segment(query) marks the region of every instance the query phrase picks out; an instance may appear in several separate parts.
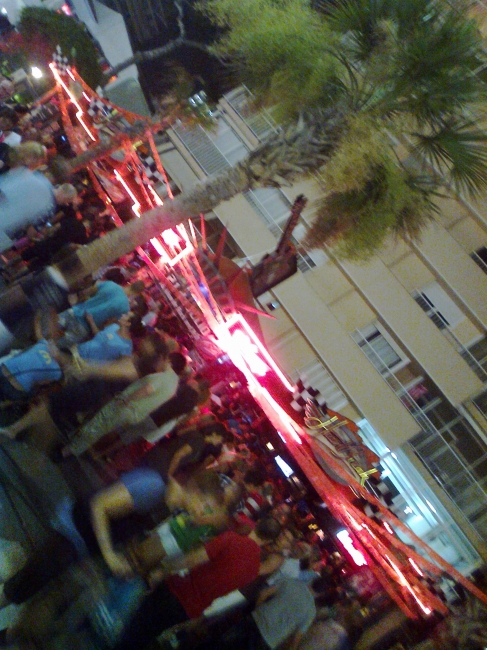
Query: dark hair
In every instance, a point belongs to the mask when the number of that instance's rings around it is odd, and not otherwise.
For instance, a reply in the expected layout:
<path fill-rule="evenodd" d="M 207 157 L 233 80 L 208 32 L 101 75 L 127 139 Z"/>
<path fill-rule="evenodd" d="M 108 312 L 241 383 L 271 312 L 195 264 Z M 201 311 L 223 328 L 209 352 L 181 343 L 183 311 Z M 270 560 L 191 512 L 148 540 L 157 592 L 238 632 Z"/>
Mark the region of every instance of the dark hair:
<path fill-rule="evenodd" d="M 5 106 L 0 108 L 0 118 L 6 118 L 10 120 L 13 126 L 17 125 L 19 121 L 19 116 L 16 111 L 11 108 L 7 106 Z"/>
<path fill-rule="evenodd" d="M 262 468 L 258 467 L 253 467 L 248 470 L 243 477 L 243 482 L 248 483 L 254 485 L 258 487 L 262 485 L 266 480 L 267 476 L 265 472 Z"/>
<path fill-rule="evenodd" d="M 136 281 L 135 281 L 129 285 L 132 295 L 139 294 L 145 289 L 145 285 L 143 281 L 142 280 L 138 280 Z"/>
<path fill-rule="evenodd" d="M 221 436 L 224 441 L 230 442 L 234 440 L 233 436 L 222 423 L 218 422 L 206 424 L 198 428 L 199 432 L 204 436 L 210 435 L 214 433 Z"/>
<path fill-rule="evenodd" d="M 154 352 L 150 354 L 147 354 L 139 358 L 138 365 L 139 370 L 142 376 L 148 375 L 156 372 L 159 363 L 161 359 L 167 359 L 168 355 L 168 349 L 164 340 L 156 333 L 150 333 L 144 339 L 151 342 L 154 348 Z"/>
<path fill-rule="evenodd" d="M 103 277 L 104 280 L 111 281 L 116 283 L 122 285 L 126 283 L 126 279 L 120 269 L 116 268 L 112 268 L 107 270 Z M 82 217 L 85 217 L 84 212 Z"/>
<path fill-rule="evenodd" d="M 187 361 L 185 356 L 179 352 L 171 352 L 169 355 L 169 361 L 172 368 L 177 375 L 179 375 L 183 372 L 187 365 Z"/>
<path fill-rule="evenodd" d="M 331 585 L 329 581 L 321 577 L 317 577 L 311 584 L 311 587 L 315 593 L 315 603 L 317 607 L 331 607 L 340 599 L 340 593 L 335 586 Z"/>
<path fill-rule="evenodd" d="M 131 317 L 129 331 L 131 336 L 139 338 L 147 335 L 147 330 L 144 324 L 142 323 L 141 318 L 138 314 L 135 314 Z"/>
<path fill-rule="evenodd" d="M 273 517 L 266 516 L 260 519 L 257 523 L 255 528 L 255 532 L 260 539 L 268 541 L 274 541 L 278 538 L 281 533 L 282 529 L 280 523 Z"/>
<path fill-rule="evenodd" d="M 224 491 L 219 476 L 216 472 L 207 470 L 207 471 L 198 472 L 194 476 L 194 481 L 197 488 L 205 494 L 213 497 L 216 499 L 223 501 Z"/>
<path fill-rule="evenodd" d="M 149 311 L 149 308 L 145 299 L 142 295 L 136 295 L 131 302 L 131 310 L 136 313 L 142 317 L 146 315 Z"/>

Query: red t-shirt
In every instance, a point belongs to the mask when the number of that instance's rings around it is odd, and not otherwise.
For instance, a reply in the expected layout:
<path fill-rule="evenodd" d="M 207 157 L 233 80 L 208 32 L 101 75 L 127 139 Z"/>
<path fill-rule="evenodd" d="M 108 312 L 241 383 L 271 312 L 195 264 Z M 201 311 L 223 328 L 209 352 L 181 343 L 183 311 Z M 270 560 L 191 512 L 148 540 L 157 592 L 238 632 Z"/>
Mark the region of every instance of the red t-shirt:
<path fill-rule="evenodd" d="M 189 618 L 198 618 L 214 599 L 225 595 L 236 589 L 246 586 L 258 577 L 261 553 L 260 547 L 252 540 L 247 537 L 241 536 L 232 531 L 226 531 L 204 544 L 210 561 L 191 570 L 186 577 L 172 576 L 167 583 L 170 590 L 178 599 L 184 608 Z"/>

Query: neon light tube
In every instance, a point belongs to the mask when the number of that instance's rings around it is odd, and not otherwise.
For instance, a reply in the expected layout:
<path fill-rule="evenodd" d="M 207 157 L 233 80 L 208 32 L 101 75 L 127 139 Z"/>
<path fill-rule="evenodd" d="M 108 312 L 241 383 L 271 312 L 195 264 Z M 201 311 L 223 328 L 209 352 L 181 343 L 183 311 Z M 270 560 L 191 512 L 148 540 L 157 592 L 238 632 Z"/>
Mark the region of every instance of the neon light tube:
<path fill-rule="evenodd" d="M 78 120 L 92 141 L 96 142 L 96 139 L 88 127 L 84 122 L 82 118 L 84 114 L 83 110 L 72 93 L 62 79 L 56 67 L 53 63 L 50 63 L 49 66 L 56 80 L 63 88 L 68 95 L 71 101 L 75 106 L 79 110 L 76 116 Z M 73 76 L 68 69 L 68 72 L 74 80 L 74 76 Z"/>

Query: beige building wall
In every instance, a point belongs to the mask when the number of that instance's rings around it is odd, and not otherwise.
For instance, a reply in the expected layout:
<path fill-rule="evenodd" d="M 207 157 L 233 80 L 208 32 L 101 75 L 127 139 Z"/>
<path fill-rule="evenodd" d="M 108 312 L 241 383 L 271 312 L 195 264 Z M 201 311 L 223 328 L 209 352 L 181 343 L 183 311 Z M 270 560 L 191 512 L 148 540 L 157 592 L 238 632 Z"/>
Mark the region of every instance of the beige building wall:
<path fill-rule="evenodd" d="M 314 292 L 310 292 L 305 278 L 302 274 L 298 274 L 275 287 L 274 292 L 282 306 L 320 358 L 324 360 L 327 367 L 342 389 L 357 408 L 370 423 L 387 445 L 394 449 L 419 432 L 419 426 L 375 369 L 341 325 L 338 320 Z"/>
<path fill-rule="evenodd" d="M 445 285 L 462 306 L 465 311 L 479 327 L 487 328 L 487 276 L 448 232 L 441 226 L 434 224 L 424 230 L 420 241 L 412 245 L 414 249 L 436 277 Z"/>
<path fill-rule="evenodd" d="M 361 265 L 342 262 L 340 266 L 389 331 L 400 343 L 410 357 L 416 360 L 452 404 L 458 405 L 482 390 L 483 385 L 461 356 L 452 347 L 438 329 L 415 302 L 408 292 L 381 260 L 376 258 L 369 263 Z"/>

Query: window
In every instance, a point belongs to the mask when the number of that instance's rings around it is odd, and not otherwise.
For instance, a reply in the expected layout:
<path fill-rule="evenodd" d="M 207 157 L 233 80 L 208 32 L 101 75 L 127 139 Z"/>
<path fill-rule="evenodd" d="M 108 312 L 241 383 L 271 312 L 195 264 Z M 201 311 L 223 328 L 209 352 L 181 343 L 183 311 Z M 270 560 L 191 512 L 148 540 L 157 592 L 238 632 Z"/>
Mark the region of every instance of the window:
<path fill-rule="evenodd" d="M 201 126 L 186 126 L 179 124 L 173 125 L 173 131 L 178 137 L 207 175 L 220 173 L 230 168 L 247 155 L 248 149 L 225 120 L 221 116 L 217 116 L 216 127 L 214 131 L 207 131 Z"/>
<path fill-rule="evenodd" d="M 355 331 L 352 335 L 353 340 L 357 343 L 367 357 L 378 371 L 382 374 L 387 374 L 391 371 L 395 371 L 407 364 L 409 360 L 404 356 L 402 352 L 388 336 L 381 332 L 377 323 Z"/>
<path fill-rule="evenodd" d="M 433 282 L 428 284 L 418 291 L 413 292 L 412 296 L 420 307 L 439 329 L 453 328 L 465 319 L 464 315 L 454 302 L 440 286 L 437 282 Z"/>
<path fill-rule="evenodd" d="M 487 247 L 484 246 L 471 253 L 472 258 L 485 273 L 487 273 Z"/>

